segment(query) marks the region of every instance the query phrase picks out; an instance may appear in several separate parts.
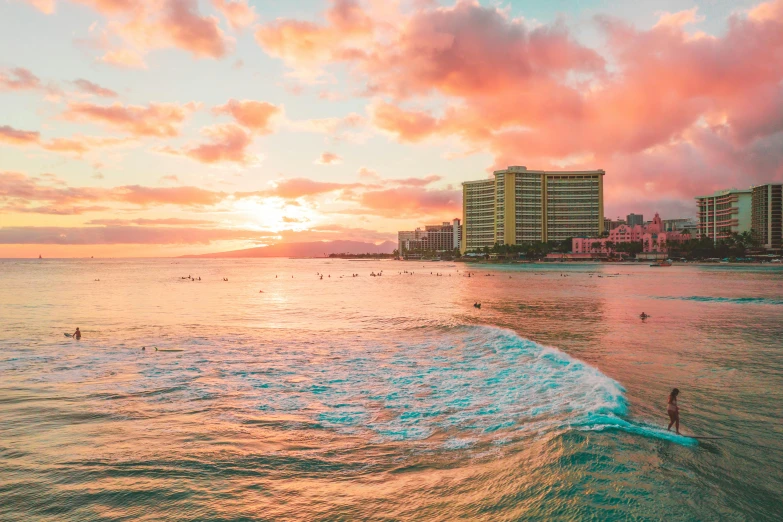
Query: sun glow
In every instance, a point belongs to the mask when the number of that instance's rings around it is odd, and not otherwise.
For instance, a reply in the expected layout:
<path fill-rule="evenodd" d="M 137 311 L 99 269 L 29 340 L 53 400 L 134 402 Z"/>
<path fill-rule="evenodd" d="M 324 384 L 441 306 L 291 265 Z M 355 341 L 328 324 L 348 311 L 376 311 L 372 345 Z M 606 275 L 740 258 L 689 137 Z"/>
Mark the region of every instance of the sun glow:
<path fill-rule="evenodd" d="M 317 213 L 303 203 L 294 202 L 275 197 L 266 198 L 252 198 L 237 200 L 232 204 L 242 227 L 262 231 L 272 232 L 291 231 L 302 231 L 311 228 L 317 220 Z"/>

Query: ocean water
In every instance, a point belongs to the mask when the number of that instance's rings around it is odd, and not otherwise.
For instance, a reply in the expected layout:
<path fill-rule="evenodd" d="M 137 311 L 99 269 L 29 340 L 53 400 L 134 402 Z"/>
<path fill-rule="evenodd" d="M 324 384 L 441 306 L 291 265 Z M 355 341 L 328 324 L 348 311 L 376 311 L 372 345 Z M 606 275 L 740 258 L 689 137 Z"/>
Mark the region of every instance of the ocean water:
<path fill-rule="evenodd" d="M 0 520 L 562 520 L 781 520 L 783 507 L 783 269 L 777 267 L 569 265 L 484 266 L 453 263 L 328 260 L 91 260 L 0 260 Z M 679 387 L 683 435 L 723 437 L 704 441 L 667 432 L 666 397 L 672 387 Z M 64 337 L 78 326 L 84 334 L 80 342 Z"/>

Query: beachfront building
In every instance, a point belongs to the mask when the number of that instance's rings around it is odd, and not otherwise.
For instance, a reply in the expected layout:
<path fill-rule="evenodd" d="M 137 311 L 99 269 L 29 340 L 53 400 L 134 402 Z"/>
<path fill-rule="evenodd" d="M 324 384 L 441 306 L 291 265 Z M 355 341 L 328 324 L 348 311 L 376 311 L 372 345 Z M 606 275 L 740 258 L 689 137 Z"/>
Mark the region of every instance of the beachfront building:
<path fill-rule="evenodd" d="M 444 222 L 440 225 L 429 225 L 425 226 L 424 249 L 438 252 L 451 251 L 455 249 L 459 249 L 461 240 L 461 232 L 460 219 L 456 218 L 451 222 Z"/>
<path fill-rule="evenodd" d="M 633 227 L 637 225 L 642 226 L 645 224 L 643 214 L 636 214 L 632 213 L 626 216 L 626 224 Z"/>
<path fill-rule="evenodd" d="M 766 184 L 752 187 L 752 196 L 751 225 L 754 236 L 761 246 L 767 249 L 780 249 L 783 245 L 783 184 Z"/>
<path fill-rule="evenodd" d="M 604 233 L 607 233 L 612 230 L 622 225 L 628 224 L 625 220 L 623 220 L 618 217 L 617 219 L 604 218 Z"/>
<path fill-rule="evenodd" d="M 398 231 L 398 251 L 400 256 L 403 256 L 405 252 L 426 251 L 442 252 L 451 251 L 460 248 L 462 236 L 462 231 L 459 218 L 455 218 L 452 222 L 444 222 L 440 225 L 426 225 L 424 230 L 418 228 L 413 231 Z"/>
<path fill-rule="evenodd" d="M 741 233 L 751 230 L 752 196 L 752 189 L 730 189 L 716 192 L 712 195 L 696 197 L 698 210 L 698 235 L 707 237 L 716 242 L 721 239 L 725 239 L 734 233 Z"/>
<path fill-rule="evenodd" d="M 542 241 L 559 241 L 579 235 L 601 235 L 604 229 L 603 206 L 603 170 L 585 171 L 552 171 L 530 170 L 523 166 L 512 166 L 495 172 L 492 179 L 463 182 L 463 235 L 462 252 L 491 247 L 496 243 L 512 245 Z"/>
<path fill-rule="evenodd" d="M 471 181 L 463 183 L 463 240 L 461 252 L 471 251 L 493 246 L 495 241 L 495 200 L 496 196 L 494 179 Z"/>
<path fill-rule="evenodd" d="M 663 219 L 663 231 L 668 232 L 674 232 L 678 231 L 683 232 L 687 232 L 695 237 L 697 233 L 698 225 L 697 221 L 693 218 L 675 218 L 671 219 Z"/>
<path fill-rule="evenodd" d="M 423 243 L 424 231 L 419 228 L 413 231 L 398 231 L 398 255 L 402 256 L 404 252 L 424 250 Z"/>
<path fill-rule="evenodd" d="M 616 251 L 618 245 L 626 243 L 641 243 L 643 253 L 668 253 L 671 243 L 681 243 L 691 239 L 690 234 L 673 231 L 665 231 L 664 222 L 657 212 L 652 221 L 645 225 L 636 225 L 632 226 L 625 224 L 619 226 L 609 231 L 608 237 L 577 237 L 572 239 L 572 254 L 608 254 Z"/>

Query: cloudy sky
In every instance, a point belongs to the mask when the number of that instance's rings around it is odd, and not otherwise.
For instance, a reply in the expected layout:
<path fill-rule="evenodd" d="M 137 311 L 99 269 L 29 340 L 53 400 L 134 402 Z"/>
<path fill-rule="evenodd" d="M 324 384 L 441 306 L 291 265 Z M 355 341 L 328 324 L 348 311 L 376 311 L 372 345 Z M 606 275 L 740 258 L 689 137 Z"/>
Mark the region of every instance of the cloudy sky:
<path fill-rule="evenodd" d="M 605 203 L 608 218 L 633 212 L 682 218 L 695 215 L 693 195 L 783 179 L 783 0 L 636 0 L 461 1 L 387 0 L 0 0 L 0 256 L 152 256 L 227 250 L 280 242 L 343 239 L 377 242 L 396 238 L 396 231 L 461 215 L 461 182 L 488 176 L 493 169 L 517 164 L 539 169 L 605 169 Z"/>

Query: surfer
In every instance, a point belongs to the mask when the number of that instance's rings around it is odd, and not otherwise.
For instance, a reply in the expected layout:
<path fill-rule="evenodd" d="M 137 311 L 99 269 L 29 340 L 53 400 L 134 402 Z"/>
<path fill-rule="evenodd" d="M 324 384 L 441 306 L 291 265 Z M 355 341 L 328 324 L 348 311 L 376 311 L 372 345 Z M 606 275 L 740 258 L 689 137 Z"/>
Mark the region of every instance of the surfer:
<path fill-rule="evenodd" d="M 640 315 L 640 317 L 643 321 L 644 320 L 650 316 L 644 312 L 643 311 Z"/>
<path fill-rule="evenodd" d="M 81 339 L 81 333 L 79 327 L 77 327 L 75 331 L 72 335 L 73 338 L 77 340 L 77 341 Z"/>
<path fill-rule="evenodd" d="M 671 392 L 668 398 L 668 402 L 667 411 L 670 418 L 670 422 L 666 431 L 670 431 L 672 425 L 675 425 L 676 432 L 679 436 L 679 411 L 677 403 L 677 398 L 679 394 L 678 388 L 674 388 Z"/>

